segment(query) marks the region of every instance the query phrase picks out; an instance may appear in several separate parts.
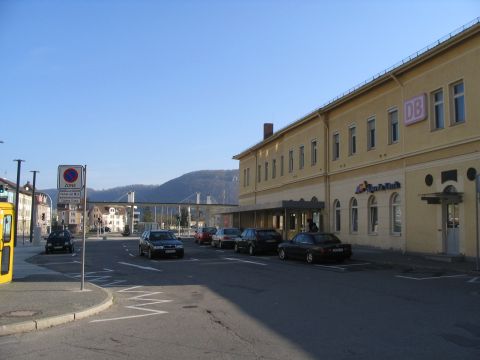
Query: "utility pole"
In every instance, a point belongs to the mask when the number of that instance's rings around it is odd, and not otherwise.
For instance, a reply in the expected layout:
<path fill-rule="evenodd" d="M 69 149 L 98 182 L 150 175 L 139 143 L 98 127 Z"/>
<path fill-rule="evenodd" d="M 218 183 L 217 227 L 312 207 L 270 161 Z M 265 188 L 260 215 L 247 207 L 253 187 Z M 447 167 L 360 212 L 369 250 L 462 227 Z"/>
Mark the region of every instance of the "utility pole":
<path fill-rule="evenodd" d="M 15 208 L 15 225 L 13 231 L 14 229 L 14 247 L 18 246 L 17 245 L 17 240 L 18 220 L 18 212 L 19 196 L 20 178 L 21 166 L 21 162 L 23 162 L 26 160 L 16 159 L 12 161 L 17 161 L 17 178 L 16 187 Z"/>
<path fill-rule="evenodd" d="M 40 171 L 34 170 L 33 171 L 29 171 L 33 173 L 33 177 L 32 194 L 31 214 L 30 230 L 29 239 L 31 244 L 33 240 L 33 235 L 35 216 L 36 211 L 35 200 L 35 196 L 36 178 L 36 174 Z"/>

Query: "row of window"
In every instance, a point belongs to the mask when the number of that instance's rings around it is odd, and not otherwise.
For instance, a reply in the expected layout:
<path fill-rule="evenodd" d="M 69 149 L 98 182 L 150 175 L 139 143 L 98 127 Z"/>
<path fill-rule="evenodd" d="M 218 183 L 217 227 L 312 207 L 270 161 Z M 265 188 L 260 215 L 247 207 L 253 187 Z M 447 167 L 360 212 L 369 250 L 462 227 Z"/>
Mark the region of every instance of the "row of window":
<path fill-rule="evenodd" d="M 450 93 L 452 114 L 451 119 L 451 125 L 455 125 L 459 123 L 463 123 L 465 119 L 464 83 L 461 81 L 450 85 Z M 443 88 L 434 91 L 430 94 L 431 112 L 431 131 L 445 128 L 445 117 Z M 398 108 L 393 108 L 388 111 L 388 144 L 394 144 L 400 140 Z M 376 148 L 376 121 L 375 117 L 370 117 L 367 121 L 367 151 Z M 348 155 L 351 156 L 357 154 L 357 141 L 356 136 L 357 132 L 356 125 L 351 125 L 348 130 Z M 340 158 L 340 134 L 336 131 L 333 135 L 332 161 Z"/>
<path fill-rule="evenodd" d="M 402 227 L 402 219 L 400 195 L 398 193 L 394 193 L 390 199 L 390 233 L 394 235 L 400 235 Z M 368 234 L 377 234 L 379 225 L 378 208 L 376 197 L 373 194 L 368 200 L 367 212 L 368 214 Z M 358 233 L 359 210 L 358 203 L 356 198 L 351 198 L 349 205 L 349 232 L 353 234 Z M 334 222 L 333 227 L 335 232 L 342 232 L 342 227 L 341 204 L 339 200 L 334 200 L 333 205 L 334 215 L 333 220 Z"/>
<path fill-rule="evenodd" d="M 263 165 L 259 164 L 257 170 L 257 182 L 261 183 L 262 179 L 262 174 L 265 181 L 269 180 L 269 175 L 274 180 L 277 176 L 277 159 L 272 159 L 271 164 L 271 176 L 270 174 L 269 163 L 267 160 L 264 164 L 264 169 L 262 173 L 262 166 Z M 318 159 L 318 145 L 317 140 L 312 140 L 310 144 L 310 152 L 311 166 L 316 166 Z M 298 167 L 300 170 L 305 168 L 305 148 L 302 144 L 299 148 L 299 152 Z M 294 169 L 294 152 L 291 148 L 288 153 L 288 172 L 292 173 Z M 250 168 L 245 168 L 243 171 L 243 186 L 247 188 L 250 184 Z M 284 175 L 284 156 L 281 154 L 279 162 L 279 175 L 282 176 Z"/>
<path fill-rule="evenodd" d="M 451 125 L 462 123 L 465 121 L 465 114 L 464 85 L 463 80 L 450 85 L 450 93 L 452 114 L 451 119 Z M 445 123 L 444 98 L 443 89 L 437 89 L 430 94 L 431 104 L 431 131 L 445 128 Z M 388 143 L 393 144 L 398 143 L 400 139 L 400 134 L 399 113 L 397 107 L 390 108 L 387 113 L 388 123 Z M 260 183 L 263 177 L 264 181 L 268 181 L 270 175 L 273 180 L 277 177 L 277 159 L 273 159 L 271 163 L 271 170 L 267 160 L 263 165 L 263 172 L 261 163 L 257 167 L 257 182 Z M 375 148 L 377 144 L 376 119 L 374 116 L 367 119 L 367 151 Z M 357 152 L 357 128 L 355 124 L 348 128 L 348 155 L 353 157 Z M 336 160 L 340 158 L 340 133 L 334 132 L 332 142 L 332 160 Z M 310 142 L 310 152 L 311 166 L 316 165 L 318 160 L 318 141 L 315 139 Z M 300 145 L 298 151 L 298 169 L 301 170 L 305 168 L 305 145 Z M 288 173 L 294 172 L 294 150 L 290 149 L 288 153 Z M 245 168 L 243 175 L 243 186 L 247 188 L 250 184 L 250 168 Z M 280 176 L 284 176 L 284 156 L 282 154 L 279 161 Z"/>

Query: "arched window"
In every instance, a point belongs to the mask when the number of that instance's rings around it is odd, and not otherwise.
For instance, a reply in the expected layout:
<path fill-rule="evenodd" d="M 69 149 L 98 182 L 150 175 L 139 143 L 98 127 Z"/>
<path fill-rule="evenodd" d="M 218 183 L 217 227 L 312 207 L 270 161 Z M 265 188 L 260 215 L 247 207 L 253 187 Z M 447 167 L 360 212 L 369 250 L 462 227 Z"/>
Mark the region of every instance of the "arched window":
<path fill-rule="evenodd" d="M 357 233 L 358 231 L 358 204 L 356 198 L 352 198 L 350 202 L 350 232 L 353 233 Z"/>
<path fill-rule="evenodd" d="M 340 232 L 341 230 L 341 217 L 340 202 L 337 200 L 335 200 L 334 203 L 334 231 L 336 232 Z"/>
<path fill-rule="evenodd" d="M 377 202 L 375 196 L 371 196 L 369 199 L 368 204 L 368 215 L 369 233 L 372 234 L 376 234 L 378 231 L 378 209 Z"/>
<path fill-rule="evenodd" d="M 391 230 L 392 234 L 397 234 L 397 235 L 401 233 L 402 225 L 402 218 L 400 194 L 396 193 L 392 195 L 391 202 Z"/>

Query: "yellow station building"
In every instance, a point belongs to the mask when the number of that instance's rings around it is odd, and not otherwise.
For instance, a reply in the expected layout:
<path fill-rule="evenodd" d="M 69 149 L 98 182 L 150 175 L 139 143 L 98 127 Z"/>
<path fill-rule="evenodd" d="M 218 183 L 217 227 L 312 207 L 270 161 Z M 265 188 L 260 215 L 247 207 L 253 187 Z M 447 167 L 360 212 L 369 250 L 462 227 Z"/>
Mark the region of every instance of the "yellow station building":
<path fill-rule="evenodd" d="M 344 242 L 419 253 L 476 256 L 476 177 L 480 172 L 480 17 L 430 46 L 275 133 L 272 124 L 264 124 L 264 140 L 233 157 L 239 161 L 240 180 L 239 207 L 231 210 L 233 225 L 244 228 L 249 226 L 277 228 L 287 238 L 306 228 L 308 219 L 312 219 L 321 230 L 335 232 Z"/>

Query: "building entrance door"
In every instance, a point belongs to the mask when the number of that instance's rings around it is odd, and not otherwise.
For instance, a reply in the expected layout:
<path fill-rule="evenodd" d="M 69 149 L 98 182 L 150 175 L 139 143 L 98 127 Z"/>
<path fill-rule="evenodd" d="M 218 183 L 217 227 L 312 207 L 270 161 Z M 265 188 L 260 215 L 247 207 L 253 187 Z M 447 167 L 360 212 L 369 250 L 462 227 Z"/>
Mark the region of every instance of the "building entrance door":
<path fill-rule="evenodd" d="M 446 254 L 451 255 L 459 255 L 459 232 L 460 228 L 459 207 L 458 203 L 448 203 L 444 205 L 445 218 L 446 222 L 446 235 L 445 250 Z"/>

